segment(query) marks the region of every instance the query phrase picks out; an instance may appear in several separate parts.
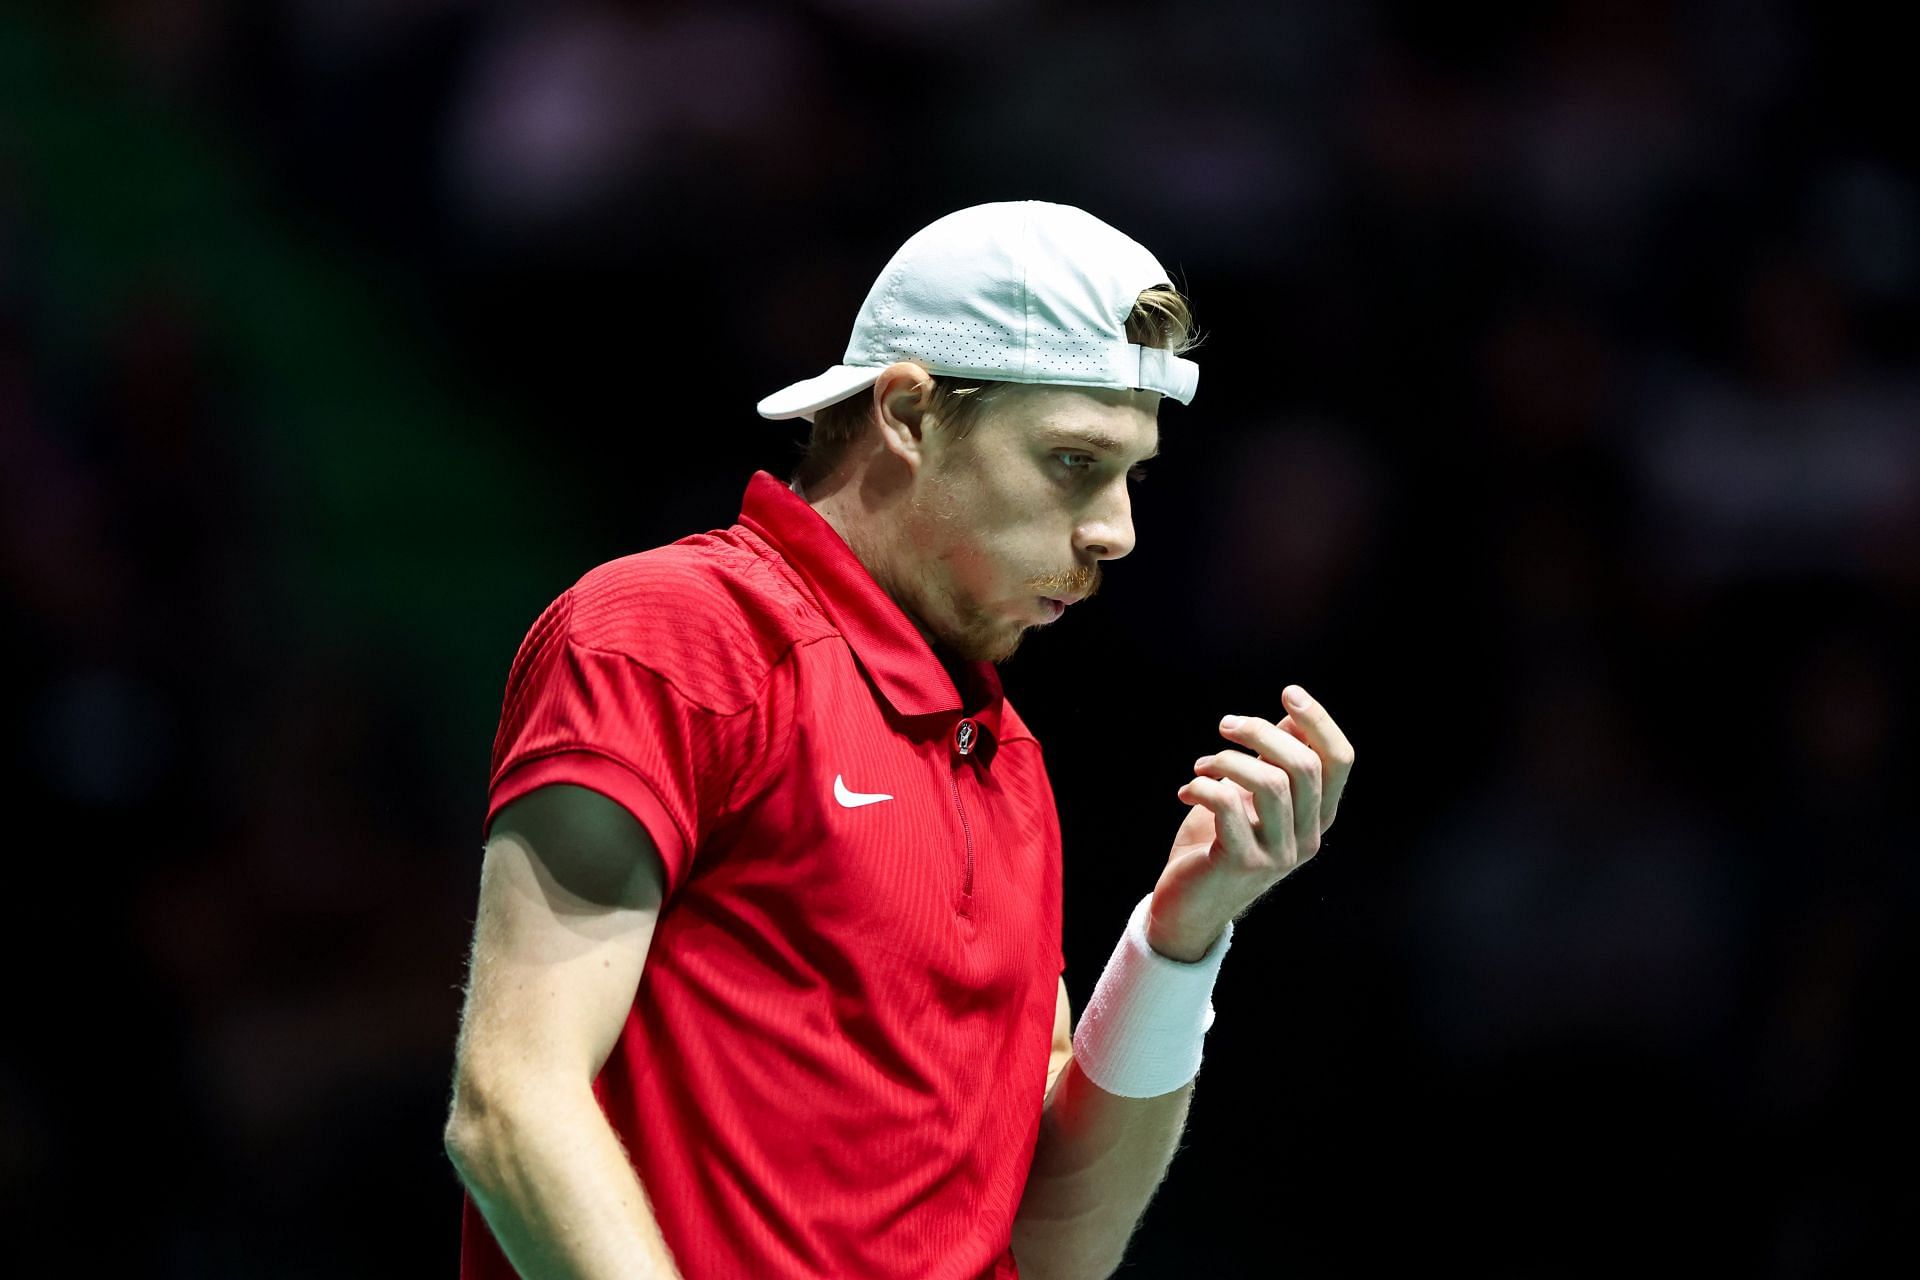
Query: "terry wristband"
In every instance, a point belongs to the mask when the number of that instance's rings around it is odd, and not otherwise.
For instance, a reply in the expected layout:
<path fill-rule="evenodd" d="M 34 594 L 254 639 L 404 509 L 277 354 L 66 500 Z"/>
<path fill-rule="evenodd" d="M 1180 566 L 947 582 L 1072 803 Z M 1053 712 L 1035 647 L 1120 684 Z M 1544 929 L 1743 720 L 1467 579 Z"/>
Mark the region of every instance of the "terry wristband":
<path fill-rule="evenodd" d="M 1233 932 L 1231 922 L 1207 953 L 1193 963 L 1177 961 L 1153 951 L 1147 940 L 1146 925 L 1151 893 L 1137 904 L 1080 1020 L 1073 1036 L 1073 1055 L 1083 1074 L 1105 1091 L 1124 1097 L 1151 1097 L 1171 1092 L 1194 1078 L 1200 1065 L 1204 1034 L 1215 1018 L 1210 995 Z"/>

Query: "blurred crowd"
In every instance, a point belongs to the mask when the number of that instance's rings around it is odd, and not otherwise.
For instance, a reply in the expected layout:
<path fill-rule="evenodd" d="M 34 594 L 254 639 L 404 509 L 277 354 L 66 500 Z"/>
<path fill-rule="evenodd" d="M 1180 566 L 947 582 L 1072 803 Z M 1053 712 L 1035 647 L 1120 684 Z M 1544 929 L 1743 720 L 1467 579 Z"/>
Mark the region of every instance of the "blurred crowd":
<path fill-rule="evenodd" d="M 1082 205 L 1144 242 L 1178 276 L 1204 329 L 1201 394 L 1162 412 L 1164 456 L 1138 498 L 1139 545 L 1083 619 L 1022 650 L 1005 681 L 1046 746 L 1067 836 L 1069 986 L 1078 1009 L 1164 849 L 1105 796 L 1171 796 L 1220 712 L 1274 715 L 1285 682 L 1316 692 L 1358 745 L 1357 777 L 1323 855 L 1249 917 L 1225 971 L 1187 1145 L 1134 1244 L 1138 1275 L 1336 1274 L 1444 1256 L 1503 1275 L 1587 1274 L 1651 1248 L 1756 1276 L 1864 1270 L 1917 1205 L 1892 1178 L 1916 1058 L 1899 1031 L 1915 973 L 1914 653 L 1920 548 L 1920 162 L 1892 41 L 1830 8 L 1781 0 L 1459 7 L 1404 3 L 1016 4 L 1009 0 L 813 0 L 791 5 L 472 0 L 123 0 L 0 8 L 0 604 L 20 675 L 4 742 L 22 906 L 5 938 L 24 1013 L 0 1058 L 0 1192 L 30 1257 L 100 1256 L 150 1275 L 452 1274 L 460 1194 L 438 1146 L 477 878 L 487 750 L 509 658 L 543 604 L 596 562 L 731 522 L 751 471 L 790 472 L 798 437 L 753 415 L 757 398 L 839 360 L 853 312 L 893 247 L 939 213 L 988 199 L 1041 198 Z"/>

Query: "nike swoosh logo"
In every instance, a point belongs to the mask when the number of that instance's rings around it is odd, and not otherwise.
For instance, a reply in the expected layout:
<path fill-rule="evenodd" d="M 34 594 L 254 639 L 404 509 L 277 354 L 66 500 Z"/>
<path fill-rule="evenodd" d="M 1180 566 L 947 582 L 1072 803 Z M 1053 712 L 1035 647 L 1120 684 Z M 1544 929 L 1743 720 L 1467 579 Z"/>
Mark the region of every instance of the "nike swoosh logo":
<path fill-rule="evenodd" d="M 844 807 L 852 808 L 892 799 L 892 795 L 876 793 L 868 794 L 856 793 L 848 790 L 841 775 L 836 775 L 834 782 L 834 792 L 836 800 Z"/>

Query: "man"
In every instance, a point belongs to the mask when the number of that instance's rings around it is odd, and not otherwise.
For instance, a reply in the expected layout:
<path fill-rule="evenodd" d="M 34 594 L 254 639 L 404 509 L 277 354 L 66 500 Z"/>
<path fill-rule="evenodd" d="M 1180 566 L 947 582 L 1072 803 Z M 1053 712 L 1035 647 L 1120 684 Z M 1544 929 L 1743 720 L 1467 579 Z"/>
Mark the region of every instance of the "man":
<path fill-rule="evenodd" d="M 1230 748 L 1200 762 L 1179 794 L 1192 804 L 1153 892 L 1140 901 L 1076 1031 L 1062 978 L 1060 831 L 1040 747 L 1003 694 L 995 669 L 1025 634 L 1098 588 L 1100 563 L 1132 549 L 1129 477 L 1156 450 L 1160 398 L 1192 399 L 1187 308 L 1147 250 L 1083 210 L 1027 200 L 979 206 L 942 217 L 902 245 L 867 295 L 842 364 L 760 402 L 763 417 L 813 421 L 809 457 L 790 486 L 756 472 L 736 524 L 594 568 L 540 615 L 511 667 L 494 754 L 470 987 L 461 1031 L 446 1146 L 465 1184 L 462 1277 L 1040 1277 L 1107 1276 L 1172 1156 L 1212 1015 L 1210 992 L 1237 915 L 1319 847 L 1351 768 L 1353 749 L 1324 709 L 1289 685 L 1286 718 L 1222 724 Z"/>

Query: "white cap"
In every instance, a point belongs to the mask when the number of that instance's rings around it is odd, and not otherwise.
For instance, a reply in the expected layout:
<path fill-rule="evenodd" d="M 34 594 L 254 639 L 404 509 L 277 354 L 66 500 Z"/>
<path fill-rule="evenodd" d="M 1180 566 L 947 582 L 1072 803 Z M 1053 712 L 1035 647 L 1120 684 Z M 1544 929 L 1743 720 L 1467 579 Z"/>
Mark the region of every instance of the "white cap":
<path fill-rule="evenodd" d="M 1142 290 L 1170 284 L 1168 273 L 1143 246 L 1082 209 L 1040 200 L 981 204 L 943 216 L 909 238 L 883 269 L 860 309 L 842 363 L 763 398 L 756 408 L 765 419 L 813 418 L 815 411 L 871 386 L 887 366 L 900 361 L 916 361 L 932 373 L 997 381 L 1153 390 L 1189 404 L 1197 385 L 1198 365 L 1161 349 L 1129 343 L 1124 326 Z"/>

